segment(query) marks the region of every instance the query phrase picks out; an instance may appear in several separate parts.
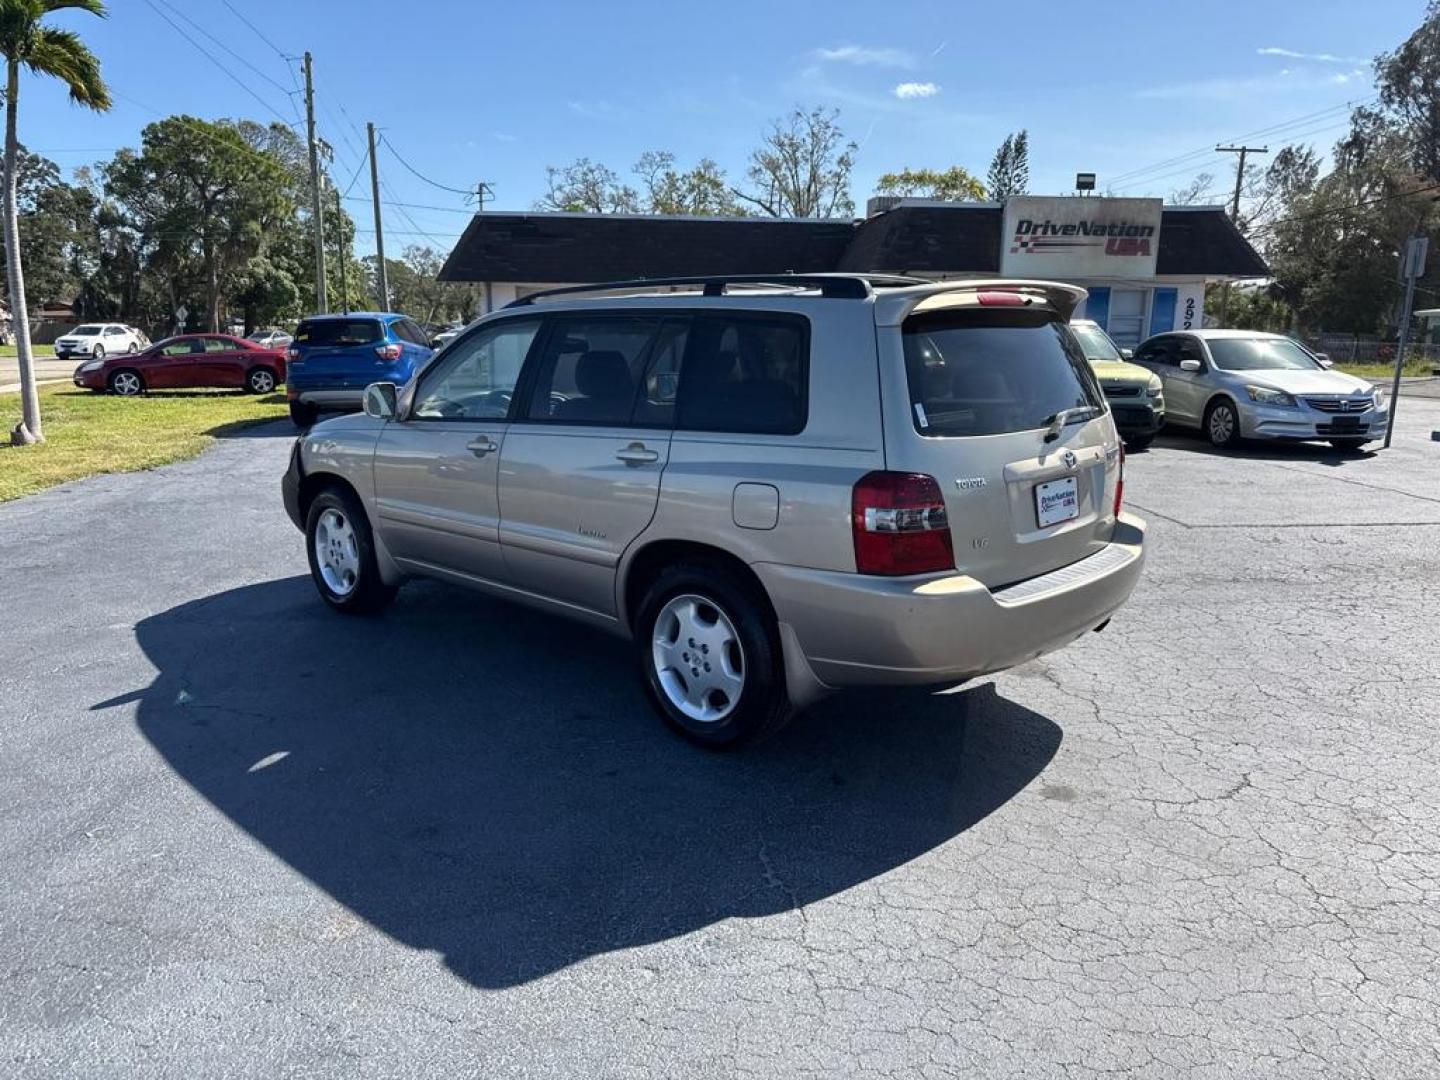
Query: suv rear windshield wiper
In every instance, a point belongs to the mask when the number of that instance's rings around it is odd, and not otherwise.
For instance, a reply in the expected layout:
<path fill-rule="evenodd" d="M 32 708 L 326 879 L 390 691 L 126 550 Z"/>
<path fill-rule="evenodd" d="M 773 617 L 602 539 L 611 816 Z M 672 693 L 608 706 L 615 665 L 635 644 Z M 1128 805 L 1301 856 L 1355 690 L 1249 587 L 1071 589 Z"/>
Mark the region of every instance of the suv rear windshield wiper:
<path fill-rule="evenodd" d="M 1090 419 L 1099 414 L 1099 410 L 1094 406 L 1082 406 L 1064 409 L 1054 414 L 1045 421 L 1048 426 L 1044 439 L 1045 443 L 1057 439 L 1064 427 L 1071 423 Z"/>

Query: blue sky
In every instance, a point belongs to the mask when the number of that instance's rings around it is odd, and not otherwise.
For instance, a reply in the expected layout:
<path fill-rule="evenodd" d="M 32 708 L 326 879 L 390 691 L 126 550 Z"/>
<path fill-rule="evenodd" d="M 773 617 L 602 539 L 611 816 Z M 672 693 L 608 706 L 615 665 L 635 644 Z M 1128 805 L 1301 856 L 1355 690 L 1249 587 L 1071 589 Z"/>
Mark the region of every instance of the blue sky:
<path fill-rule="evenodd" d="M 416 170 L 451 188 L 491 182 L 498 209 L 529 209 L 544 189 L 544 167 L 588 155 L 623 173 L 645 149 L 672 149 L 683 164 L 710 155 L 741 181 L 748 151 L 767 122 L 799 103 L 838 107 L 845 130 L 861 144 L 853 191 L 860 207 L 879 173 L 902 167 L 963 165 L 982 177 L 997 143 L 1012 129 L 1030 130 L 1032 192 L 1066 192 L 1077 170 L 1092 170 L 1119 194 L 1165 195 L 1207 170 L 1226 188 L 1234 162 L 1200 150 L 1244 136 L 1273 148 L 1298 139 L 1327 149 L 1346 124 L 1343 105 L 1373 96 L 1369 59 L 1405 39 L 1424 15 L 1422 2 L 1222 2 L 976 3 L 731 0 L 724 4 L 625 2 L 498 3 L 460 0 L 414 0 L 405 5 L 353 0 L 118 0 L 106 21 L 66 12 L 54 21 L 81 30 L 101 58 L 117 104 L 103 117 L 70 107 L 60 91 L 31 80 L 22 86 L 21 139 L 67 168 L 105 159 L 116 146 L 137 145 L 144 124 L 171 113 L 296 121 L 303 102 L 293 90 L 298 69 L 279 54 L 315 53 L 320 133 L 338 149 L 335 171 L 346 184 L 361 162 L 364 122 L 373 119 Z M 463 197 L 427 185 L 382 151 L 381 164 L 391 196 L 414 206 L 386 211 L 390 249 L 415 241 L 448 247 L 467 222 Z M 240 78 L 232 80 L 156 12 L 158 7 Z M 350 203 L 358 224 L 369 225 L 366 203 Z"/>

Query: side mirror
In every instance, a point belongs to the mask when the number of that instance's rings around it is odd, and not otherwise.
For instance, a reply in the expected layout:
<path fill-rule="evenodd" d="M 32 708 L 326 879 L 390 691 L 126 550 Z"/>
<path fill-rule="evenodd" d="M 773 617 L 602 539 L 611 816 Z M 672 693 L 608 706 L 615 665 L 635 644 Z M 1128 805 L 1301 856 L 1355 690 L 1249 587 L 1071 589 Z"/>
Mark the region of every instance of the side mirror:
<path fill-rule="evenodd" d="M 363 397 L 364 412 L 370 417 L 386 421 L 393 420 L 397 414 L 397 389 L 394 383 L 387 382 L 378 382 L 367 385 Z"/>
<path fill-rule="evenodd" d="M 1122 359 L 1126 361 L 1132 360 L 1134 356 L 1134 350 L 1130 348 L 1121 348 L 1119 351 Z"/>
<path fill-rule="evenodd" d="M 1326 353 L 1316 353 L 1315 356 L 1322 367 L 1326 369 L 1330 369 L 1334 367 L 1334 363 Z"/>
<path fill-rule="evenodd" d="M 1199 360 L 1191 358 L 1185 358 L 1180 361 L 1179 368 L 1188 372 L 1197 373 L 1203 371 L 1203 365 Z"/>

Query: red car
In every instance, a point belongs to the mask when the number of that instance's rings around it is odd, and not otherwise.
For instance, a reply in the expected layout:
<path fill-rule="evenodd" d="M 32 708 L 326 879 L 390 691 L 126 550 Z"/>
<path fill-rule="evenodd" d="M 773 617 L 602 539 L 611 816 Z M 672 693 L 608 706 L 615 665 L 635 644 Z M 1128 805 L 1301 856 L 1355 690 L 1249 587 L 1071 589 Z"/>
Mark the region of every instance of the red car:
<path fill-rule="evenodd" d="M 206 387 L 243 389 L 256 394 L 271 393 L 286 378 L 284 349 L 267 349 L 246 340 L 222 334 L 187 334 L 166 339 L 135 355 L 117 355 L 84 363 L 74 372 L 73 381 L 76 386 L 102 392 L 107 390 L 121 396 L 132 396 L 153 389 Z"/>

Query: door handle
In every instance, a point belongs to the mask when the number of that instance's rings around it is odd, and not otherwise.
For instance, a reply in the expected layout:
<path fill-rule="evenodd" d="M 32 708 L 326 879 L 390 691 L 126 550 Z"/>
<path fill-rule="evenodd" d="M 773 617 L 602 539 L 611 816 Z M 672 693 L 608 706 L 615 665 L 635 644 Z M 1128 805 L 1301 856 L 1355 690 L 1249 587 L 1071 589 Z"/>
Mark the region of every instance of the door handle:
<path fill-rule="evenodd" d="M 467 444 L 467 448 L 477 457 L 483 457 L 499 449 L 498 445 L 486 436 L 481 436 Z"/>
<path fill-rule="evenodd" d="M 616 458 L 630 466 L 638 466 L 657 462 L 660 456 L 658 452 L 648 449 L 640 442 L 634 442 L 625 448 L 616 452 Z"/>

